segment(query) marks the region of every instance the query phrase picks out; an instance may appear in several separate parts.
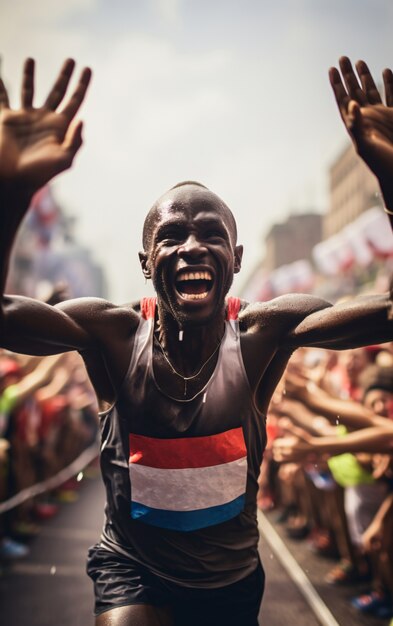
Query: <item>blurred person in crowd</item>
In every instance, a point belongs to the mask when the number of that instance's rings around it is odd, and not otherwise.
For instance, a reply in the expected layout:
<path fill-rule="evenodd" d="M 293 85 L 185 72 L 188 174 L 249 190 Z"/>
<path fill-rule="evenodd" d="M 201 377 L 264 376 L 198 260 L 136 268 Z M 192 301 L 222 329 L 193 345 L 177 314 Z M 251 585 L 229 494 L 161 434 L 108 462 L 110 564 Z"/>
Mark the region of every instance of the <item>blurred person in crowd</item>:
<path fill-rule="evenodd" d="M 393 473 L 392 469 L 393 455 L 393 367 L 381 367 L 374 365 L 367 368 L 359 377 L 363 392 L 363 404 L 335 399 L 315 388 L 298 386 L 298 396 L 315 410 L 328 416 L 332 420 L 339 418 L 341 423 L 339 439 L 335 436 L 306 438 L 306 447 L 302 442 L 303 454 L 328 451 L 330 442 L 330 452 L 344 452 L 329 459 L 329 466 L 337 482 L 344 487 L 345 511 L 348 523 L 351 541 L 354 547 L 354 558 L 342 561 L 329 575 L 341 582 L 348 582 L 359 578 L 366 563 L 365 554 L 371 558 L 373 578 L 373 587 L 371 591 L 353 600 L 353 605 L 360 610 L 382 616 L 390 615 L 392 611 L 391 583 L 389 583 L 392 571 L 392 537 L 380 534 L 390 528 L 390 508 Z M 390 440 L 390 454 L 350 454 L 345 443 L 352 437 L 345 432 L 356 429 L 374 430 L 379 428 L 383 429 L 385 439 Z M 304 437 L 304 432 L 296 427 L 294 431 Z M 382 446 L 375 451 L 382 453 L 386 451 Z M 283 445 L 276 440 L 277 451 Z M 374 537 L 373 549 L 371 549 L 371 537 Z M 289 454 L 287 460 L 294 458 Z M 374 543 L 377 536 L 378 544 Z"/>
<path fill-rule="evenodd" d="M 35 368 L 25 375 L 23 369 L 14 356 L 2 354 L 0 358 L 0 409 L 1 425 L 0 436 L 7 440 L 9 444 L 7 461 L 8 465 L 4 466 L 6 481 L 5 496 L 9 497 L 21 490 L 33 484 L 36 480 L 36 460 L 38 441 L 39 415 L 39 408 L 35 393 L 42 387 L 48 383 L 58 363 L 63 357 L 59 354 L 43 360 L 35 359 Z M 25 504 L 15 512 L 10 513 L 1 518 L 2 530 L 2 539 L 0 545 L 0 558 L 11 559 L 23 556 L 27 553 L 27 548 L 13 540 L 10 536 L 15 530 L 15 525 L 19 522 L 24 522 L 28 516 Z"/>
<path fill-rule="evenodd" d="M 363 404 L 334 398 L 314 385 L 304 385 L 302 380 L 289 373 L 287 377 L 287 390 L 314 411 L 327 417 L 334 424 L 338 424 L 337 429 L 340 435 L 345 435 L 350 430 L 376 425 L 379 416 L 382 426 L 391 409 L 393 382 L 393 369 L 370 366 L 359 376 L 359 386 L 362 390 Z M 375 482 L 373 475 L 372 460 L 369 456 L 355 457 L 349 453 L 329 459 L 328 465 L 337 483 L 344 488 L 345 513 L 349 526 L 350 536 L 355 548 L 359 548 L 362 526 L 367 525 L 386 494 L 387 485 L 383 482 Z M 356 576 L 356 572 L 366 568 L 357 550 L 350 560 L 344 558 L 341 564 L 332 573 L 332 581 L 343 582 Z M 296 411 L 292 411 L 292 415 L 296 416 Z M 321 430 L 318 434 L 325 434 Z M 302 425 L 298 418 L 297 423 Z"/>
<path fill-rule="evenodd" d="M 330 380 L 332 385 L 335 381 L 336 391 L 336 395 L 342 398 L 349 398 L 360 401 L 362 397 L 362 390 L 359 382 L 359 378 L 367 366 L 372 363 L 375 355 L 375 351 L 370 349 L 361 348 L 344 351 L 338 355 L 336 367 L 330 371 Z"/>
<path fill-rule="evenodd" d="M 257 482 L 265 441 L 265 416 L 271 396 L 292 351 L 302 345 L 341 349 L 389 340 L 393 333 L 392 294 L 362 298 L 337 306 L 312 296 L 288 295 L 269 302 L 249 305 L 227 295 L 235 273 L 241 269 L 242 247 L 237 244 L 235 218 L 222 200 L 200 183 L 187 182 L 176 185 L 154 204 L 145 221 L 140 259 L 144 277 L 152 279 L 158 298 L 144 299 L 139 306 L 116 306 L 99 299 L 70 300 L 54 307 L 22 297 L 3 296 L 0 326 L 2 344 L 10 349 L 45 354 L 76 350 L 82 354 L 102 408 L 102 466 L 107 492 L 106 521 L 100 543 L 89 551 L 88 572 L 95 583 L 97 626 L 128 624 L 231 624 L 256 625 L 265 581 L 259 558 L 256 507 Z M 6 89 L 1 85 L 0 181 L 3 284 L 14 238 L 34 192 L 60 172 L 69 168 L 82 142 L 82 124 L 71 124 L 84 98 L 91 75 L 85 68 L 72 96 L 59 111 L 75 64 L 66 61 L 42 108 L 33 108 L 34 62 L 27 59 L 24 70 L 21 111 L 10 111 Z M 330 79 L 343 120 L 364 160 L 378 177 L 389 213 L 393 207 L 393 145 L 390 128 L 393 75 L 389 70 L 383 73 L 388 106 L 382 104 L 367 65 L 359 61 L 356 75 L 347 57 L 339 60 L 343 79 L 335 68 L 330 71 Z"/>
<path fill-rule="evenodd" d="M 341 555 L 341 565 L 334 570 L 327 580 L 333 584 L 341 584 L 348 575 L 348 569 L 355 568 L 356 556 L 350 539 L 344 507 L 343 489 L 334 481 L 325 459 L 318 459 L 318 464 L 311 458 L 309 463 L 298 465 L 298 473 L 304 478 L 302 498 L 288 523 L 286 530 L 289 536 L 302 538 L 306 535 L 313 551 L 325 556 Z M 322 415 L 316 415 L 308 406 L 305 397 L 309 386 L 315 387 L 323 382 L 326 389 L 331 386 L 327 378 L 330 371 L 319 355 L 305 352 L 303 363 L 298 360 L 291 363 L 286 373 L 284 385 L 286 393 L 276 410 L 283 416 L 279 423 L 280 427 L 291 433 L 293 423 L 315 436 L 328 435 L 336 432 L 336 428 Z M 317 357 L 319 365 L 317 373 L 314 366 Z M 304 532 L 299 535 L 297 529 L 304 528 Z M 329 355 L 328 362 L 333 363 Z M 306 508 L 303 503 L 309 503 Z"/>

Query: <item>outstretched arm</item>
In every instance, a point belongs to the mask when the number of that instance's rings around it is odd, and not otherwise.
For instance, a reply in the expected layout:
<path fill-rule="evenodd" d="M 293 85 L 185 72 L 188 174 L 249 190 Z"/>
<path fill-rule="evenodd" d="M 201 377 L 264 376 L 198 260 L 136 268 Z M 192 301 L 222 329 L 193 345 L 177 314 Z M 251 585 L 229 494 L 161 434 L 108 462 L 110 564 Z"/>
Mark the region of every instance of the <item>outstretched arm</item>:
<path fill-rule="evenodd" d="M 386 106 L 383 102 L 367 65 L 363 60 L 356 63 L 357 76 L 348 57 L 341 57 L 339 62 L 342 78 L 337 68 L 330 68 L 329 76 L 341 117 L 358 153 L 378 179 L 385 203 L 386 210 L 393 228 L 393 72 L 386 68 L 383 72 L 383 79 L 385 91 Z"/>
<path fill-rule="evenodd" d="M 293 349 L 301 346 L 318 347 L 333 349 L 346 349 L 387 342 L 393 340 L 393 292 L 381 295 L 359 296 L 350 301 L 344 302 L 304 316 L 303 320 L 288 333 L 283 344 Z"/>
<path fill-rule="evenodd" d="M 339 62 L 342 78 L 337 68 L 331 68 L 329 74 L 331 83 L 342 119 L 358 153 L 378 179 L 390 221 L 393 228 L 393 75 L 391 70 L 385 69 L 383 75 L 386 98 L 386 106 L 382 101 L 371 74 L 365 62 L 360 60 L 356 65 L 357 76 L 348 57 L 341 57 Z M 317 346 L 335 349 L 343 349 L 390 341 L 393 337 L 393 281 L 389 293 L 382 296 L 360 297 L 348 302 L 308 315 L 290 334 L 288 341 L 290 347 L 309 346 Z"/>
<path fill-rule="evenodd" d="M 0 318 L 0 338 L 1 344 L 12 349 L 38 354 L 47 354 L 71 348 L 84 348 L 90 345 L 88 332 L 63 312 L 39 302 L 19 297 L 3 296 L 11 251 L 18 228 L 27 211 L 34 193 L 59 173 L 69 168 L 82 143 L 82 124 L 72 122 L 84 99 L 91 75 L 89 68 L 83 70 L 74 92 L 68 99 L 64 101 L 74 67 L 74 61 L 70 59 L 65 62 L 43 105 L 39 107 L 33 107 L 34 83 L 34 60 L 28 59 L 25 63 L 23 73 L 20 109 L 12 110 L 9 105 L 8 94 L 0 79 L 0 279 L 1 295 Z"/>
<path fill-rule="evenodd" d="M 292 462 L 304 460 L 311 454 L 323 455 L 327 453 L 333 455 L 349 452 L 355 453 L 359 452 L 376 453 L 384 453 L 391 454 L 393 450 L 393 427 L 386 419 L 387 425 L 367 428 L 362 430 L 350 433 L 344 437 L 331 436 L 321 437 L 313 437 L 303 432 L 300 437 L 294 436 L 278 439 L 276 439 L 273 445 L 273 455 L 276 461 L 283 462 Z"/>
<path fill-rule="evenodd" d="M 336 424 L 338 418 L 340 424 L 342 424 L 350 429 L 360 429 L 382 425 L 386 425 L 386 419 L 375 414 L 360 403 L 349 399 L 345 399 L 334 397 L 313 383 L 308 382 L 294 373 L 288 371 L 285 380 L 285 386 L 287 394 L 287 398 L 294 398 L 304 404 L 316 414 L 325 416 L 332 424 Z"/>

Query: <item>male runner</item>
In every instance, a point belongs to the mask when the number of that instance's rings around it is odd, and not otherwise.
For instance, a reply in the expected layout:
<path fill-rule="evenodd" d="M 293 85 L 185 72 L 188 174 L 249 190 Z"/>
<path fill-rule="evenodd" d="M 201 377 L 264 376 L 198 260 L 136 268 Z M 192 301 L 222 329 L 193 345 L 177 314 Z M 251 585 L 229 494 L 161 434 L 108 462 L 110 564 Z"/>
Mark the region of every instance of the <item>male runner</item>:
<path fill-rule="evenodd" d="M 2 296 L 0 333 L 1 344 L 12 350 L 44 355 L 77 349 L 84 359 L 101 405 L 102 466 L 107 492 L 106 519 L 101 542 L 89 551 L 88 571 L 95 584 L 97 626 L 214 625 L 256 626 L 264 579 L 257 551 L 258 534 L 256 516 L 257 479 L 265 442 L 265 419 L 270 397 L 291 353 L 299 346 L 323 346 L 340 349 L 393 339 L 391 294 L 361 298 L 336 306 L 309 295 L 288 295 L 266 303 L 246 304 L 227 296 L 235 272 L 240 270 L 242 251 L 236 240 L 236 223 L 227 205 L 216 195 L 199 183 L 187 182 L 173 188 L 155 203 L 145 220 L 140 260 L 144 277 L 152 279 L 158 299 L 145 299 L 140 306 L 117 306 L 96 298 L 71 300 L 53 307 L 21 296 Z M 75 63 L 66 61 L 43 107 L 33 109 L 34 65 L 30 59 L 25 63 L 20 110 L 10 111 L 4 85 L 0 86 L 1 117 L 0 134 L 0 229 L 3 288 L 13 240 L 34 192 L 70 165 L 82 142 L 82 125 L 71 123 L 86 93 L 91 71 L 84 69 L 74 94 L 59 112 Z M 358 64 L 359 83 L 348 59 L 340 61 L 346 89 L 337 70 L 331 70 L 331 80 L 344 122 L 364 159 L 379 178 L 388 210 L 393 209 L 393 133 L 393 83 L 391 71 L 384 74 L 388 106 L 382 105 L 365 63 Z"/>

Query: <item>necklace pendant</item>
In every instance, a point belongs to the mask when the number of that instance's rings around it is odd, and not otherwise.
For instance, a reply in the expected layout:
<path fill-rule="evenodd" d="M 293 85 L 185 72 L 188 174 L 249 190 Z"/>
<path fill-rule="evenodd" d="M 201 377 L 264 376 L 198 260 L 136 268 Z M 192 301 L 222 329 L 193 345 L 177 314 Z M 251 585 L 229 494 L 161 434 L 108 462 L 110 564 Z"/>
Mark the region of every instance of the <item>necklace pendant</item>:
<path fill-rule="evenodd" d="M 187 393 L 187 381 L 188 380 L 184 379 L 184 397 L 186 397 Z"/>
<path fill-rule="evenodd" d="M 179 330 L 179 333 L 178 338 L 179 342 L 183 341 L 184 332 L 183 330 Z"/>

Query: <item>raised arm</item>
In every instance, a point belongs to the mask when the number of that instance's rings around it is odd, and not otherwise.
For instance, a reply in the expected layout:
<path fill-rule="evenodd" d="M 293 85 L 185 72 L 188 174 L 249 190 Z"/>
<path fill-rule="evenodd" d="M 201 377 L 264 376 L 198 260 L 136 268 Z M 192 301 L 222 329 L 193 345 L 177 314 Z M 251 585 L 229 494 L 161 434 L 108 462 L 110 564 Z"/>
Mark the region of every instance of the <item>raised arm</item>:
<path fill-rule="evenodd" d="M 386 101 L 386 105 L 383 103 L 372 76 L 365 62 L 360 60 L 356 65 L 357 75 L 349 59 L 342 56 L 339 62 L 341 74 L 337 68 L 330 68 L 329 76 L 341 117 L 358 153 L 378 179 L 385 203 L 385 208 L 393 228 L 393 73 L 387 68 L 383 73 Z M 382 296 L 363 297 L 309 315 L 293 329 L 288 340 L 289 347 L 310 346 L 318 346 L 335 349 L 343 349 L 390 341 L 393 337 L 393 282 L 390 293 Z"/>
<path fill-rule="evenodd" d="M 65 312 L 36 301 L 20 297 L 3 296 L 10 254 L 18 228 L 27 211 L 34 193 L 59 173 L 69 168 L 82 143 L 82 124 L 73 121 L 84 99 L 91 75 L 89 68 L 83 70 L 73 94 L 65 101 L 65 96 L 74 67 L 74 61 L 68 59 L 64 64 L 43 105 L 38 107 L 33 107 L 34 85 L 34 60 L 28 59 L 25 63 L 23 73 L 20 108 L 16 110 L 10 109 L 7 91 L 0 79 L 0 281 L 1 295 L 0 318 L 0 341 L 3 346 L 14 350 L 36 354 L 48 354 L 72 348 L 83 349 L 91 344 L 89 333 L 83 326 Z"/>
<path fill-rule="evenodd" d="M 341 57 L 339 62 L 342 78 L 337 68 L 330 68 L 329 76 L 341 117 L 358 153 L 378 179 L 385 204 L 385 209 L 393 228 L 393 74 L 391 70 L 386 68 L 383 72 L 386 106 L 383 102 L 367 65 L 363 60 L 356 63 L 357 76 L 348 57 Z"/>

